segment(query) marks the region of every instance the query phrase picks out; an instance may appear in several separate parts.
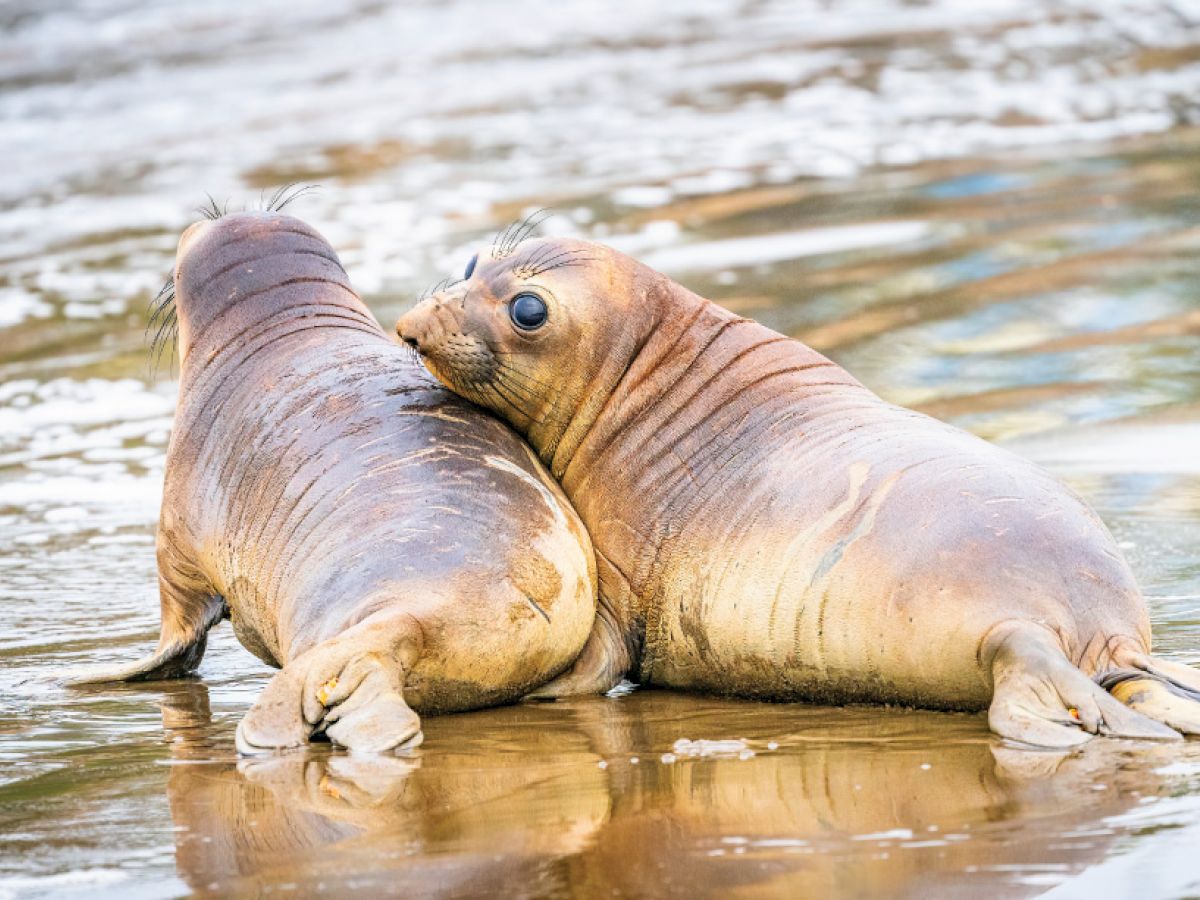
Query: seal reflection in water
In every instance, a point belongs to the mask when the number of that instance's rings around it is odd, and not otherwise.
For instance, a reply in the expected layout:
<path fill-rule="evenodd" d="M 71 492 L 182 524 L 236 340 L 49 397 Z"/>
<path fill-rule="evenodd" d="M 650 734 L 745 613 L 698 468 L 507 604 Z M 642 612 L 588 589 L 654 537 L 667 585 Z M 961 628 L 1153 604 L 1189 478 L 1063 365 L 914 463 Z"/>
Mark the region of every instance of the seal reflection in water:
<path fill-rule="evenodd" d="M 1178 747 L 1157 746 L 1134 755 L 1116 744 L 1098 743 L 1076 754 L 1019 751 L 993 745 L 971 719 L 913 711 L 801 709 L 790 716 L 787 732 L 761 706 L 650 690 L 616 700 L 584 697 L 553 706 L 525 705 L 428 722 L 425 752 L 416 758 L 310 753 L 231 761 L 214 758 L 215 737 L 199 682 L 191 705 L 178 695 L 167 715 L 172 764 L 167 787 L 179 874 L 195 891 L 218 896 L 255 896 L 287 887 L 303 896 L 334 885 L 361 895 L 491 896 L 513 884 L 521 896 L 883 896 L 924 897 L 964 878 L 985 896 L 1029 896 L 1045 891 L 1047 874 L 1061 879 L 1110 855 L 1123 826 L 1095 827 L 1098 818 L 1117 816 L 1170 789 L 1156 769 L 1178 758 Z M 681 734 L 729 740 L 740 734 L 759 754 L 745 760 L 737 753 L 660 761 Z"/>
<path fill-rule="evenodd" d="M 611 248 L 578 240 L 503 240 L 469 264 L 465 280 L 417 305 L 396 326 L 443 384 L 509 420 L 532 444 L 581 514 L 596 548 L 601 602 L 589 644 L 572 671 L 543 690 L 546 697 L 607 689 L 625 672 L 653 684 L 769 698 L 896 702 L 937 708 L 988 709 L 990 727 L 1003 736 L 1041 746 L 1072 746 L 1095 734 L 1172 739 L 1200 732 L 1200 672 L 1151 656 L 1148 612 L 1132 575 L 1100 520 L 1079 499 L 1033 464 L 951 426 L 883 401 L 834 363 L 802 344 L 723 309 Z"/>
<path fill-rule="evenodd" d="M 130 666 L 77 679 L 86 682 L 167 678 L 193 671 L 203 654 L 207 630 L 226 615 L 243 645 L 271 665 L 282 666 L 238 728 L 237 747 L 244 752 L 302 744 L 318 732 L 353 750 L 381 751 L 420 740 L 418 712 L 454 711 L 513 701 L 563 670 L 579 654 L 594 618 L 594 561 L 586 533 L 560 491 L 522 441 L 506 426 L 438 387 L 409 352 L 385 335 L 353 290 L 332 248 L 310 226 L 279 214 L 238 214 L 191 226 L 178 245 L 175 276 L 181 359 L 180 400 L 169 447 L 157 544 L 162 620 L 160 643 L 154 655 Z"/>

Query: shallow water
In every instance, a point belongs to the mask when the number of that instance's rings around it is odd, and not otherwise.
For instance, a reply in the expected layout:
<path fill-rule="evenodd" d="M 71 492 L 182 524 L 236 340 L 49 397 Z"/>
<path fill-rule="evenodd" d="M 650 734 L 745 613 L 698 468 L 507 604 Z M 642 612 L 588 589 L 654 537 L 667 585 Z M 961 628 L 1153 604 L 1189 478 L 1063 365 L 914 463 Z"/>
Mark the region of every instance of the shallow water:
<path fill-rule="evenodd" d="M 652 691 L 426 720 L 426 745 L 405 759 L 359 761 L 321 748 L 271 761 L 237 762 L 232 730 L 270 673 L 219 627 L 196 682 L 66 692 L 53 679 L 72 665 L 136 658 L 157 636 L 152 537 L 176 387 L 168 361 L 152 374 L 143 342 L 144 305 L 168 272 L 175 241 L 208 191 L 236 209 L 287 180 L 319 181 L 323 189 L 292 207 L 329 236 L 381 321 L 389 323 L 425 283 L 455 272 L 506 220 L 541 205 L 561 210 L 545 227 L 605 239 L 659 266 L 699 292 L 818 346 L 888 398 L 923 409 L 1036 458 L 1081 491 L 1114 531 L 1149 596 L 1159 652 L 1183 661 L 1200 658 L 1200 135 L 1200 16 L 1181 3 L 1046 4 L 1029 2 L 797 4 L 702 2 L 630 5 L 618 16 L 605 4 L 372 3 L 15 3 L 0 8 L 0 382 L 0 884 L 0 896 L 415 892 L 437 894 L 758 896 L 819 894 L 1176 896 L 1200 893 L 1200 742 L 1172 748 L 1097 741 L 1073 758 L 1012 751 L 990 739 L 982 716 L 740 703 Z"/>

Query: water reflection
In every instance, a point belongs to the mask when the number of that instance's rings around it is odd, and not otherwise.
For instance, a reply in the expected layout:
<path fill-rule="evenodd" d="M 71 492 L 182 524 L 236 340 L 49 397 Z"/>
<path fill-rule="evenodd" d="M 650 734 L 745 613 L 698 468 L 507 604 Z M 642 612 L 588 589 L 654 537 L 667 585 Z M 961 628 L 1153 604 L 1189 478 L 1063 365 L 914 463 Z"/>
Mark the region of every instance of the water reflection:
<path fill-rule="evenodd" d="M 436 896 L 484 895 L 504 884 L 523 894 L 641 895 L 648 885 L 667 896 L 878 894 L 916 897 L 953 882 L 960 893 L 980 889 L 990 895 L 1029 895 L 1105 857 L 1119 830 L 1102 824 L 1165 790 L 1156 767 L 1181 760 L 1179 749 L 1094 746 L 1075 757 L 1004 749 L 989 738 L 980 717 L 868 709 L 840 710 L 721 701 L 656 692 L 431 719 L 424 748 L 408 757 L 356 757 L 317 748 L 285 757 L 237 761 L 214 755 L 207 689 L 198 681 L 163 698 L 163 721 L 170 735 L 172 766 L 167 786 L 181 876 L 198 892 L 247 894 L 290 885 L 304 892 L 320 885 Z M 1200 765 L 1200 751 L 1187 750 L 1183 756 Z"/>

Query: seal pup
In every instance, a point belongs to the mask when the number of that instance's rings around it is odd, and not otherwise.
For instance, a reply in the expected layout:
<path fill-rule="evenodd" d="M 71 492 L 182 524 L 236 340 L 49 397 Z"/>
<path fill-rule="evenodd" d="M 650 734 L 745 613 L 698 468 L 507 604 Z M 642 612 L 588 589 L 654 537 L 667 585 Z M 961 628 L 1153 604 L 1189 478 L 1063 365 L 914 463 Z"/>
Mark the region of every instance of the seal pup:
<path fill-rule="evenodd" d="M 1038 746 L 1069 747 L 1097 735 L 1172 739 L 1200 732 L 1200 671 L 1151 656 L 1147 605 L 1102 521 L 1076 496 L 1032 463 L 945 423 L 883 401 L 830 360 L 797 341 L 719 307 L 610 247 L 572 239 L 522 239 L 518 229 L 470 261 L 464 280 L 418 304 L 396 326 L 442 384 L 511 422 L 529 440 L 578 510 L 595 545 L 601 599 L 591 639 L 571 671 L 539 692 L 546 697 L 607 689 L 627 671 L 644 683 L 763 698 L 886 702 L 946 709 L 989 710 L 989 727 L 1003 737 Z"/>
<path fill-rule="evenodd" d="M 77 676 L 75 683 L 172 678 L 191 672 L 201 660 L 209 627 L 228 616 L 242 645 L 280 671 L 237 728 L 237 747 L 245 753 L 299 745 L 319 733 L 352 750 L 384 751 L 421 740 L 417 713 L 465 710 L 513 701 L 557 675 L 577 657 L 594 622 L 595 563 L 586 531 L 560 490 L 522 440 L 504 424 L 439 387 L 409 350 L 387 336 L 352 289 L 335 252 L 315 230 L 295 218 L 273 213 L 233 214 L 190 226 L 179 243 L 174 278 L 181 365 L 180 399 L 168 450 L 157 546 L 162 625 L 158 648 L 151 656 L 120 669 Z"/>

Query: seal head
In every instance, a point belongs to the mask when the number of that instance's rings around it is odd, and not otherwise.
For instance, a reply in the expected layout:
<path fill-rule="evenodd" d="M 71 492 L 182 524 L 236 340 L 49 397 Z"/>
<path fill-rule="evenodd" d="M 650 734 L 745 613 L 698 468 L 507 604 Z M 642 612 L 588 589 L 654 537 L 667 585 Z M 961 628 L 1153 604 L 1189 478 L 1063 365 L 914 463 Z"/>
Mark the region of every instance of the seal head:
<path fill-rule="evenodd" d="M 462 281 L 420 303 L 397 323 L 398 336 L 419 352 L 428 369 L 448 388 L 505 418 L 527 436 L 556 476 L 561 477 L 574 447 L 622 378 L 631 374 L 630 367 L 662 322 L 662 294 L 675 287 L 669 280 L 605 246 L 575 239 L 526 240 L 509 253 L 485 252 L 473 258 Z M 694 296 L 695 308 L 706 301 Z"/>

